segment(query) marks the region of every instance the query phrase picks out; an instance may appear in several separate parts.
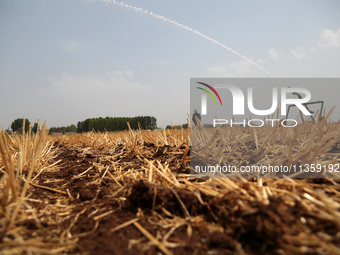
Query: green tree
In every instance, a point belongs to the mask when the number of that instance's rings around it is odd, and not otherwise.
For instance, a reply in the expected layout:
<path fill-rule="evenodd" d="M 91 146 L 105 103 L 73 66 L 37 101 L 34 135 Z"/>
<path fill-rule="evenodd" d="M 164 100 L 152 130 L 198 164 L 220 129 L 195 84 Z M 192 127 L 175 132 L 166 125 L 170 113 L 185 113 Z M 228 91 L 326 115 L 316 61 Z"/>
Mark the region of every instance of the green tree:
<path fill-rule="evenodd" d="M 77 127 L 73 124 L 71 125 L 66 127 L 65 133 L 66 132 L 77 132 Z"/>
<path fill-rule="evenodd" d="M 37 133 L 38 128 L 38 124 L 36 123 L 34 123 L 32 130 L 32 132 Z"/>
<path fill-rule="evenodd" d="M 85 132 L 84 129 L 84 122 L 79 121 L 77 124 L 77 133 L 80 133 Z"/>
<path fill-rule="evenodd" d="M 13 132 L 17 132 L 22 133 L 23 129 L 24 118 L 23 120 L 23 118 L 19 118 L 15 120 L 14 120 L 11 125 L 11 128 Z M 30 123 L 28 119 L 25 119 L 25 132 L 28 132 L 29 131 L 29 127 Z"/>
<path fill-rule="evenodd" d="M 9 128 L 5 130 L 6 133 L 10 135 L 12 134 L 12 132 Z"/>
<path fill-rule="evenodd" d="M 129 123 L 132 129 L 138 129 L 140 125 L 141 129 L 151 129 L 156 127 L 156 121 L 157 121 L 155 117 L 147 116 L 138 116 L 134 117 L 109 117 L 101 118 L 103 117 L 87 119 L 77 123 L 77 132 L 79 133 L 84 132 L 88 132 L 94 130 L 98 132 L 109 131 L 119 131 L 123 130 L 128 129 L 127 123 Z"/>

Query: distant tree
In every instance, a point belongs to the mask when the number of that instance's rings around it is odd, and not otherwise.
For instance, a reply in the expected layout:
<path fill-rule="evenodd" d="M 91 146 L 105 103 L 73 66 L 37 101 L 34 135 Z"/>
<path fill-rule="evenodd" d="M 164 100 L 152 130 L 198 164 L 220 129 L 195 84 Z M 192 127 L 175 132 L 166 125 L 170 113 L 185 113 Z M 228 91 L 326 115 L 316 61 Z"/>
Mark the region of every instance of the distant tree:
<path fill-rule="evenodd" d="M 71 125 L 66 127 L 65 133 L 66 132 L 77 132 L 77 127 L 73 124 Z"/>
<path fill-rule="evenodd" d="M 188 128 L 188 124 L 186 122 L 185 124 L 179 125 L 168 125 L 167 124 L 166 129 L 172 129 L 177 130 L 186 129 Z"/>
<path fill-rule="evenodd" d="M 206 128 L 213 128 L 213 125 L 211 124 L 204 124 L 203 127 Z"/>
<path fill-rule="evenodd" d="M 66 133 L 67 132 L 77 132 L 77 129 L 81 129 L 81 124 L 82 123 L 78 122 L 78 128 L 73 124 L 68 126 L 56 127 L 51 127 L 49 130 L 49 132 L 50 134 L 56 132 Z"/>
<path fill-rule="evenodd" d="M 12 132 L 9 128 L 5 130 L 6 133 L 10 135 L 12 134 Z"/>
<path fill-rule="evenodd" d="M 34 123 L 32 130 L 32 132 L 37 133 L 38 127 L 38 123 Z"/>
<path fill-rule="evenodd" d="M 80 122 L 80 120 L 77 124 L 77 133 L 80 133 L 85 132 L 84 129 L 83 124 L 84 126 L 84 122 Z"/>
<path fill-rule="evenodd" d="M 24 120 L 23 118 L 19 118 L 15 120 L 14 120 L 11 125 L 11 128 L 13 132 L 17 132 L 22 133 L 23 129 L 23 124 Z M 30 123 L 28 119 L 25 119 L 25 126 L 24 131 L 27 132 L 29 131 L 29 127 Z"/>
<path fill-rule="evenodd" d="M 157 121 L 155 117 L 147 116 L 138 116 L 136 117 L 116 117 L 94 118 L 83 120 L 85 121 L 78 122 L 77 127 L 77 132 L 79 133 L 84 132 L 88 132 L 94 130 L 98 132 L 109 131 L 119 131 L 124 130 L 128 128 L 127 123 L 129 123 L 132 129 L 137 129 L 140 127 L 143 129 L 151 129 L 156 127 L 156 121 Z"/>

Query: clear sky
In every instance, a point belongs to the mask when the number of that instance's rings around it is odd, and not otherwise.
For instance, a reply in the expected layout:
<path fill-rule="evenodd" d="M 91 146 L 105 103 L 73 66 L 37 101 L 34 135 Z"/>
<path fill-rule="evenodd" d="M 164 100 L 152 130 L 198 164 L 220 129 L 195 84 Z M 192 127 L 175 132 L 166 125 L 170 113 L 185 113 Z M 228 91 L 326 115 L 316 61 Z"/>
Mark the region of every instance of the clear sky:
<path fill-rule="evenodd" d="M 0 0 L 0 128 L 7 129 L 13 120 L 25 116 L 32 122 L 47 120 L 47 126 L 60 126 L 74 124 L 90 117 L 151 115 L 156 117 L 158 126 L 185 123 L 190 104 L 189 86 L 191 77 L 270 77 L 266 73 L 227 50 L 199 36 L 149 15 L 105 1 L 68 0 L 61 1 L 25 0 Z M 239 52 L 279 77 L 340 77 L 340 1 L 336 0 L 269 0 L 213 1 L 191 0 L 186 1 L 126 0 L 126 4 L 136 6 L 165 17 L 192 28 Z"/>

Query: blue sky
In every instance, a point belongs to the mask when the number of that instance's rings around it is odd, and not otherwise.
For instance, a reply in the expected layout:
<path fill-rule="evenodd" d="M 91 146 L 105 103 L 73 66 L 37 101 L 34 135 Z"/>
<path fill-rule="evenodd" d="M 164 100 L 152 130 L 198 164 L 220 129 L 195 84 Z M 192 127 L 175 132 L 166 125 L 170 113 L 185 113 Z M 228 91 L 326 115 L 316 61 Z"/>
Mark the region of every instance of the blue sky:
<path fill-rule="evenodd" d="M 7 129 L 14 119 L 25 116 L 32 122 L 47 120 L 48 127 L 74 124 L 90 117 L 151 115 L 156 117 L 159 125 L 186 123 L 186 118 L 189 111 L 189 86 L 191 77 L 270 77 L 266 73 L 227 50 L 199 36 L 149 15 L 106 1 L 67 0 L 63 1 L 21 0 L 1 0 L 0 8 L 0 128 Z M 125 1 L 126 4 L 139 7 L 195 29 L 244 55 L 279 77 L 340 77 L 340 1 L 320 1 L 310 0 L 254 1 L 250 0 L 234 1 L 168 1 L 150 0 L 146 1 Z"/>

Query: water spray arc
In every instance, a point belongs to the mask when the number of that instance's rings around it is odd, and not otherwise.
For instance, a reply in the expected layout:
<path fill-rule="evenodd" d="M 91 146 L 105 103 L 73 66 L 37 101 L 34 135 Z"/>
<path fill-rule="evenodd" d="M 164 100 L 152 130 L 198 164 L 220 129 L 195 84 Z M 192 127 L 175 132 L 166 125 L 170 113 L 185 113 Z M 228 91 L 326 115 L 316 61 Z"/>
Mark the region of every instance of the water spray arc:
<path fill-rule="evenodd" d="M 218 45 L 223 48 L 229 51 L 238 56 L 249 63 L 255 66 L 270 76 L 274 78 L 278 78 L 277 77 L 267 70 L 252 60 L 231 48 L 204 34 L 197 30 L 191 28 L 175 21 L 160 15 L 154 13 L 150 11 L 127 4 L 123 2 L 118 2 L 114 0 L 102 0 L 107 3 L 111 3 L 126 8 L 134 10 L 136 12 L 141 13 L 152 16 L 154 18 L 174 25 L 182 29 L 186 30 L 203 38 L 213 43 Z"/>

